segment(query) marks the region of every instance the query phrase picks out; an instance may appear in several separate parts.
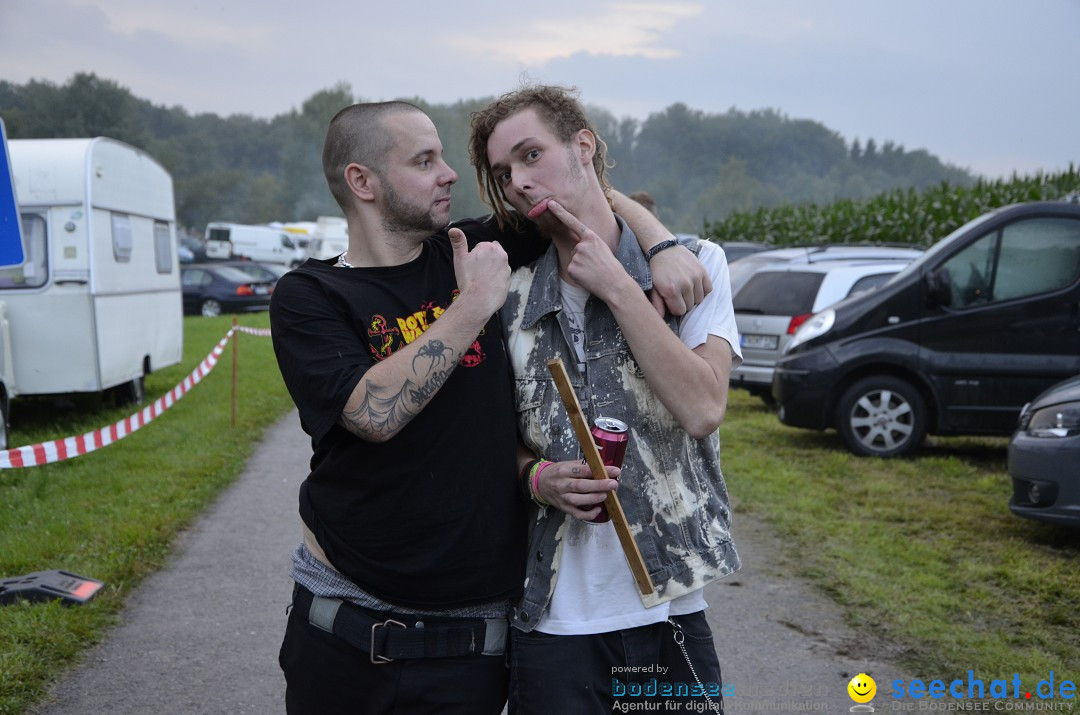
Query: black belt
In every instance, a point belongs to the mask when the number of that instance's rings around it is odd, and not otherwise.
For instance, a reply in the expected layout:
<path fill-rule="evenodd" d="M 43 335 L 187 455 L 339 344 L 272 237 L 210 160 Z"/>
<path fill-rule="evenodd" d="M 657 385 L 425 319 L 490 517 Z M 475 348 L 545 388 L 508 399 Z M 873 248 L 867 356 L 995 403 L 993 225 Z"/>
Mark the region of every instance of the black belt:
<path fill-rule="evenodd" d="M 294 593 L 294 606 L 312 625 L 337 636 L 370 655 L 372 664 L 384 664 L 398 659 L 451 657 L 474 655 L 499 655 L 505 653 L 508 624 L 507 619 L 439 618 L 438 622 L 424 623 L 432 618 L 420 615 L 405 616 L 398 614 L 370 613 L 353 604 L 337 599 L 316 596 L 298 584 Z"/>

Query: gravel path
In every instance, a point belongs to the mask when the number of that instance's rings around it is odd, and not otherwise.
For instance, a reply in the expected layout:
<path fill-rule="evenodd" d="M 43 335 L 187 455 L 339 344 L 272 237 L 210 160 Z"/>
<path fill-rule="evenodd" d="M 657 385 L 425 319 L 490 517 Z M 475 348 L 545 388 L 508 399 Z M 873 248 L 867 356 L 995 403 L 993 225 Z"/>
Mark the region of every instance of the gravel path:
<path fill-rule="evenodd" d="M 266 714 L 283 712 L 284 681 L 276 661 L 290 596 L 289 557 L 299 538 L 295 491 L 308 470 L 310 444 L 293 411 L 270 429 L 240 478 L 178 541 L 171 564 L 148 579 L 131 597 L 120 622 L 101 645 L 89 651 L 84 663 L 57 681 L 46 702 L 31 712 L 41 715 L 130 714 Z M 907 676 L 884 660 L 888 645 L 864 642 L 844 620 L 834 604 L 804 584 L 785 575 L 789 571 L 769 530 L 757 521 L 737 514 L 733 530 L 745 566 L 737 575 L 707 588 L 709 611 L 727 687 L 735 692 L 724 699 L 726 712 L 847 711 L 853 704 L 846 691 L 848 680 L 861 671 L 873 675 L 881 692 L 892 678 Z"/>

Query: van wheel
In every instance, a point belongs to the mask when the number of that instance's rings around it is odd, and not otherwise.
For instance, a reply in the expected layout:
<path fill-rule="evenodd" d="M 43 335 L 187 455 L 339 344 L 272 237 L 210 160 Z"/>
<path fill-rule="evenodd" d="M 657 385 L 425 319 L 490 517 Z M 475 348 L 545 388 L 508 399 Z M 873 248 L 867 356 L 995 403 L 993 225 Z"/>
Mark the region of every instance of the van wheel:
<path fill-rule="evenodd" d="M 907 454 L 918 448 L 925 438 L 927 423 L 925 402 L 916 388 L 905 380 L 883 375 L 860 379 L 845 391 L 838 403 L 835 421 L 839 434 L 850 451 L 861 456 L 893 457 Z"/>
<path fill-rule="evenodd" d="M 221 315 L 222 311 L 221 304 L 217 301 L 213 299 L 205 299 L 201 305 L 200 310 L 202 316 L 207 317 L 217 317 Z"/>

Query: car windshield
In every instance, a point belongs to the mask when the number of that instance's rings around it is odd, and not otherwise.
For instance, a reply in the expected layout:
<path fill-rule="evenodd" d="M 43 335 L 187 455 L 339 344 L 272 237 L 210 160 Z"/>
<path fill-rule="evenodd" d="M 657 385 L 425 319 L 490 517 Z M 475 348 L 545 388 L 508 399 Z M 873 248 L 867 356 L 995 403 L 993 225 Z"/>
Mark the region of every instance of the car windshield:
<path fill-rule="evenodd" d="M 234 265 L 233 267 L 259 280 L 276 281 L 279 276 L 267 268 L 259 264 Z"/>
<path fill-rule="evenodd" d="M 890 279 L 887 283 L 893 283 L 899 281 L 901 277 L 920 270 L 921 266 L 950 244 L 954 236 L 972 229 L 987 221 L 999 212 L 991 211 L 975 218 L 962 225 L 937 242 Z"/>
<path fill-rule="evenodd" d="M 265 282 L 254 278 L 249 274 L 237 268 L 226 266 L 218 266 L 213 269 L 218 275 L 226 280 L 237 283 Z"/>

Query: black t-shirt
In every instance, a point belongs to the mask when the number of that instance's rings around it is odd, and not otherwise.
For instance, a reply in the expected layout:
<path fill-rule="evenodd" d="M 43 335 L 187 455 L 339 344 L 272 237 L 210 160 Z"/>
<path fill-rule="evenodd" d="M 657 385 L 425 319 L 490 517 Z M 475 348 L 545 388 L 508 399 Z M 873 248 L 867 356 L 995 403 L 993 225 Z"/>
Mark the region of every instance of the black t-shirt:
<path fill-rule="evenodd" d="M 517 490 L 515 417 L 508 364 L 497 312 L 432 401 L 393 438 L 381 444 L 361 440 L 337 423 L 350 393 L 368 368 L 415 339 L 451 304 L 457 290 L 449 241 L 441 234 L 425 242 L 420 257 L 405 265 L 375 268 L 335 268 L 333 260 L 309 262 L 282 277 L 275 289 L 270 312 L 274 346 L 283 378 L 299 410 L 302 427 L 312 438 L 311 472 L 300 489 L 300 513 L 334 567 L 364 589 L 388 602 L 418 608 L 446 608 L 516 596 L 522 588 L 525 547 L 524 510 Z M 472 242 L 497 237 L 493 224 L 473 221 L 460 224 Z M 544 247 L 531 241 L 516 248 L 503 241 L 517 264 Z"/>

